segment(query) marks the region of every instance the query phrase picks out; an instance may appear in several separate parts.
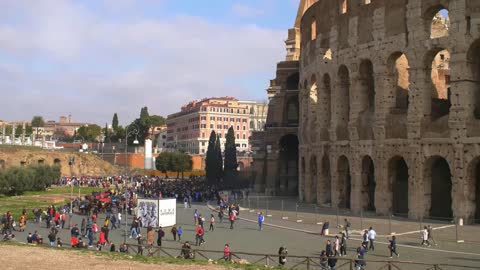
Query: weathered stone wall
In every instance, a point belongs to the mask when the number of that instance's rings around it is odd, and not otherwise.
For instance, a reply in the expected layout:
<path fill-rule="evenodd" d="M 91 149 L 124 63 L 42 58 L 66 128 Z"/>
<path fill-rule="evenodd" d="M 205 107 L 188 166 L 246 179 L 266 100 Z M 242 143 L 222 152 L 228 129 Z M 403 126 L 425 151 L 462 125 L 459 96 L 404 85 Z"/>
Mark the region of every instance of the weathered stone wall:
<path fill-rule="evenodd" d="M 24 166 L 40 164 L 51 165 L 60 165 L 62 176 L 111 176 L 119 173 L 119 171 L 116 167 L 92 154 L 59 152 L 37 150 L 0 149 L 0 169 L 13 166 Z M 74 157 L 74 162 L 72 166 L 69 166 L 69 161 L 71 157 Z"/>
<path fill-rule="evenodd" d="M 480 155 L 480 0 L 375 0 L 368 4 L 355 0 L 348 0 L 346 12 L 342 14 L 342 0 L 320 0 L 310 6 L 303 15 L 301 20 L 300 91 L 300 123 L 299 186 L 300 198 L 310 202 L 351 208 L 355 212 L 368 209 L 383 214 L 406 211 L 399 205 L 408 200 L 408 216 L 416 218 L 440 212 L 435 207 L 445 208 L 445 217 L 449 217 L 448 211 L 453 209 L 453 216 L 467 219 L 480 218 L 480 186 L 478 166 Z M 449 26 L 445 27 L 446 20 L 439 19 L 437 14 L 442 8 L 449 11 Z M 311 23 L 316 23 L 317 38 L 311 39 Z M 451 196 L 451 204 L 435 204 L 443 195 L 446 202 Z M 435 173 L 439 171 L 452 175 L 445 180 Z M 407 164 L 408 172 L 398 171 L 403 161 Z M 438 53 L 445 50 L 447 60 L 438 59 Z M 373 162 L 373 168 L 367 164 L 370 158 Z M 434 69 L 443 62 L 442 69 Z M 331 60 L 325 53 L 331 51 Z"/>

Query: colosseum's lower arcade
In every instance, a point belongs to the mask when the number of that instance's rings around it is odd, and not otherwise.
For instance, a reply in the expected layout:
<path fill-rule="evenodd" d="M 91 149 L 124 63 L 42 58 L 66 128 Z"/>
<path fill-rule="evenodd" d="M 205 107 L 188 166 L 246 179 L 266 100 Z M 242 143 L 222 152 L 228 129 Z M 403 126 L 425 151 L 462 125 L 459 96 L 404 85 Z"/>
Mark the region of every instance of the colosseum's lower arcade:
<path fill-rule="evenodd" d="M 318 0 L 311 3 L 302 16 L 300 30 L 301 39 L 299 100 L 300 108 L 299 147 L 299 192 L 300 200 L 321 205 L 350 209 L 354 212 L 371 211 L 381 214 L 405 215 L 411 218 L 429 217 L 440 218 L 463 218 L 468 222 L 480 221 L 480 0 L 420 0 L 416 1 L 396 0 Z"/>

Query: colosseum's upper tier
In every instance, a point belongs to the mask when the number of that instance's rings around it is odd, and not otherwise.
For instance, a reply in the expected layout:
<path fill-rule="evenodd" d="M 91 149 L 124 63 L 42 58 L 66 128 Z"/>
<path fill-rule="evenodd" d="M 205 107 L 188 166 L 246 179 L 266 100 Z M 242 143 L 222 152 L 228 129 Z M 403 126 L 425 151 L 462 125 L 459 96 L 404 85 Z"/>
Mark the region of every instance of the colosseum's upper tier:
<path fill-rule="evenodd" d="M 299 195 L 306 201 L 338 207 L 350 208 L 354 211 L 369 210 L 384 214 L 395 213 L 418 217 L 459 217 L 472 221 L 480 217 L 480 0 L 310 0 L 300 22 L 300 102 L 299 153 L 300 171 Z"/>

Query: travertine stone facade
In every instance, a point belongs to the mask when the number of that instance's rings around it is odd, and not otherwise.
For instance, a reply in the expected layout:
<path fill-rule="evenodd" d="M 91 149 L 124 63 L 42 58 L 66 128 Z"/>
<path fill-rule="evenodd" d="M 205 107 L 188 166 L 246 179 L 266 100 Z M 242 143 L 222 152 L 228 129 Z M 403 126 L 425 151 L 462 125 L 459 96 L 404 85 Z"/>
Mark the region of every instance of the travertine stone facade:
<path fill-rule="evenodd" d="M 299 194 L 301 200 L 336 207 L 349 208 L 353 211 L 368 210 L 383 214 L 405 214 L 412 218 L 431 216 L 448 218 L 460 217 L 470 221 L 480 218 L 480 0 L 320 0 L 316 1 L 300 1 L 306 10 L 300 16 L 300 61 Z"/>

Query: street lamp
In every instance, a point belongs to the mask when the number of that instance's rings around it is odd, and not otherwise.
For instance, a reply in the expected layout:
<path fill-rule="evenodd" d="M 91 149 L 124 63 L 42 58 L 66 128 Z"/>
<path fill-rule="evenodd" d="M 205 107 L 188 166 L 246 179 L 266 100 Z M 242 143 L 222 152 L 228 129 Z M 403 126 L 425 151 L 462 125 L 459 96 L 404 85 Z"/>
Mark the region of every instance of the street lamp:
<path fill-rule="evenodd" d="M 134 124 L 129 124 L 131 125 L 126 126 L 125 131 L 125 174 L 126 178 L 125 185 L 125 226 L 124 243 L 126 243 L 127 236 L 128 230 L 127 231 L 128 221 L 128 212 L 127 210 L 129 201 L 128 194 L 129 196 L 128 189 L 128 183 L 129 179 L 128 168 L 128 139 L 129 135 L 131 135 L 135 134 L 135 139 L 133 142 L 134 146 L 139 144 L 137 137 L 139 130 L 138 126 Z"/>

